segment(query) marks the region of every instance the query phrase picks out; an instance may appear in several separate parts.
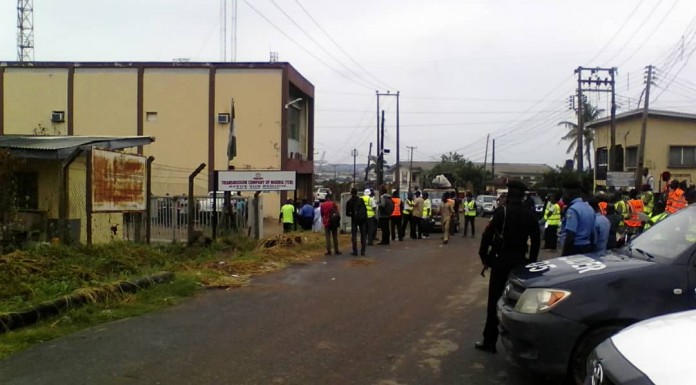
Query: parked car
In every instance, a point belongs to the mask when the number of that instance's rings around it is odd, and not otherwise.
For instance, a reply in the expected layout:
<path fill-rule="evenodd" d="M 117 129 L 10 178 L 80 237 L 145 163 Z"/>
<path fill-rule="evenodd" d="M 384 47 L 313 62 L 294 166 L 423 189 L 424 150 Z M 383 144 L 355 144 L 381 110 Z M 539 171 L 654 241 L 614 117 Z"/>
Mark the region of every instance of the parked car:
<path fill-rule="evenodd" d="M 492 215 L 495 209 L 496 199 L 497 197 L 494 195 L 478 195 L 475 200 L 476 205 L 477 215 L 483 217 L 490 215 Z"/>
<path fill-rule="evenodd" d="M 606 340 L 594 349 L 587 362 L 587 377 L 584 384 L 599 385 L 619 385 L 648 384 L 653 385 L 693 383 L 696 378 L 696 369 L 693 365 L 693 348 L 696 344 L 696 311 L 691 310 L 652 318 L 633 325 Z"/>
<path fill-rule="evenodd" d="M 502 344 L 513 362 L 535 371 L 551 374 L 567 374 L 578 385 L 585 379 L 587 357 L 598 344 L 622 329 L 636 322 L 660 315 L 696 308 L 696 298 L 693 294 L 696 287 L 696 205 L 691 205 L 665 219 L 628 242 L 623 248 L 605 253 L 568 256 L 531 263 L 512 272 L 498 306 Z"/>
<path fill-rule="evenodd" d="M 331 191 L 329 188 L 322 187 L 318 187 L 315 194 L 315 199 L 322 202 L 326 199 L 326 195 L 332 192 Z"/>

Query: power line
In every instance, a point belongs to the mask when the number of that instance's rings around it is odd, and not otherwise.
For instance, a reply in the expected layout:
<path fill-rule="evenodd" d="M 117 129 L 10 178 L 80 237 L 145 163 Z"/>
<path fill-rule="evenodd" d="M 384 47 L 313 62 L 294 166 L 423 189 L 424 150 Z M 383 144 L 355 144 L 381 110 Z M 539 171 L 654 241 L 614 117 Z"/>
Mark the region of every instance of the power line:
<path fill-rule="evenodd" d="M 606 63 L 611 63 L 628 45 L 637 35 L 638 31 L 640 31 L 644 25 L 652 16 L 657 9 L 664 0 L 659 0 L 646 17 L 639 23 L 638 28 L 635 29 L 629 38 L 624 44 L 611 58 L 606 61 Z M 611 64 L 606 64 L 609 65 Z"/>
<path fill-rule="evenodd" d="M 273 5 L 292 23 L 319 48 L 330 57 L 335 60 L 338 64 L 364 82 L 375 88 L 379 88 L 379 85 L 365 79 L 351 68 L 345 65 L 345 64 L 329 51 L 313 37 L 283 9 L 274 1 L 276 0 L 270 0 Z"/>
<path fill-rule="evenodd" d="M 250 4 L 248 0 L 242 0 L 245 4 L 262 18 L 275 29 L 279 32 L 294 44 L 313 58 L 326 67 L 335 72 L 342 77 L 358 85 L 367 89 L 372 89 L 373 87 L 360 83 L 342 73 L 327 63 L 310 51 L 296 41 L 276 25 L 262 13 L 257 9 Z"/>
<path fill-rule="evenodd" d="M 640 7 L 645 0 L 640 0 L 631 12 L 626 18 L 620 27 L 604 46 L 600 50 L 600 51 L 595 54 L 596 55 L 589 60 L 588 59 L 588 63 L 591 63 L 598 58 L 623 30 L 626 26 L 630 20 L 632 20 L 633 16 Z"/>
<path fill-rule="evenodd" d="M 374 76 L 358 62 L 326 31 L 298 0 L 294 0 L 297 4 L 308 17 L 324 34 L 328 39 L 334 43 L 339 50 L 344 54 L 359 68 L 379 84 L 387 87 L 379 87 L 377 88 L 395 89 L 394 87 L 390 87 L 386 84 Z"/>
<path fill-rule="evenodd" d="M 680 0 L 675 0 L 671 7 L 668 10 L 653 29 L 643 41 L 619 66 L 623 65 L 625 63 L 635 56 L 635 54 L 639 52 L 647 41 L 651 40 L 650 39 L 664 22 L 671 13 Z"/>

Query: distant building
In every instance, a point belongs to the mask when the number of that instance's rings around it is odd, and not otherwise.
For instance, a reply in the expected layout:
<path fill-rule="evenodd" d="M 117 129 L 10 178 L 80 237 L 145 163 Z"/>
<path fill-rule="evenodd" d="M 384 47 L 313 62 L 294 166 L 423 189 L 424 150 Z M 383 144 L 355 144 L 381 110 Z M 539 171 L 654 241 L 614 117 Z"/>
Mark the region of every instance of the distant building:
<path fill-rule="evenodd" d="M 691 114 L 671 111 L 649 110 L 648 117 L 645 144 L 644 165 L 655 179 L 655 188 L 661 187 L 660 174 L 664 171 L 669 171 L 674 179 L 686 180 L 693 184 L 696 179 L 696 114 Z M 637 166 L 643 110 L 633 110 L 616 115 L 615 143 L 616 147 L 616 171 L 634 171 Z M 595 169 L 595 178 L 598 185 L 605 185 L 609 162 L 608 151 L 610 144 L 610 118 L 604 118 L 589 123 L 585 126 L 594 130 Z"/>
<path fill-rule="evenodd" d="M 553 168 L 545 164 L 513 163 L 495 163 L 495 174 L 492 180 L 486 184 L 486 190 L 494 190 L 498 188 L 504 187 L 508 179 L 520 180 L 531 186 L 542 181 L 544 173 L 555 170 Z M 423 174 L 431 170 L 437 165 L 441 163 L 440 161 L 413 161 L 411 166 L 410 162 L 400 165 L 401 173 L 400 190 L 404 191 L 408 191 L 409 183 L 412 191 L 421 188 L 420 184 Z M 389 168 L 390 176 L 395 177 L 396 167 Z M 485 168 L 490 171 L 492 166 L 488 163 Z M 483 167 L 483 163 L 479 163 L 475 162 L 474 165 Z"/>

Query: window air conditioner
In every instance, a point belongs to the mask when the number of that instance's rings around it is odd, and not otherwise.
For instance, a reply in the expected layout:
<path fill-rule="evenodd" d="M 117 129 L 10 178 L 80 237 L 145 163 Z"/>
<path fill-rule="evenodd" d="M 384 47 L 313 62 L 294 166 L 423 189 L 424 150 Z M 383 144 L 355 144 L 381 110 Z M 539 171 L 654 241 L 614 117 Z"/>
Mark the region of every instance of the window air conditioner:
<path fill-rule="evenodd" d="M 230 122 L 230 114 L 228 113 L 219 113 L 217 117 L 217 120 L 218 124 L 229 124 Z"/>
<path fill-rule="evenodd" d="M 62 111 L 53 111 L 51 117 L 51 121 L 54 122 L 63 122 L 65 121 L 64 112 Z"/>

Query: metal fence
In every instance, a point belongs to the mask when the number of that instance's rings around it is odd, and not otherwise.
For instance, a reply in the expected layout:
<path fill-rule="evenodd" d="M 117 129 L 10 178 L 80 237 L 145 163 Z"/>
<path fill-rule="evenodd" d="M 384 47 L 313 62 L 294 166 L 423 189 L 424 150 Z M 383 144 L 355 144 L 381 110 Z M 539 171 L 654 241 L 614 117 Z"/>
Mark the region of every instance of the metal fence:
<path fill-rule="evenodd" d="M 211 238 L 223 237 L 238 233 L 248 234 L 249 204 L 247 197 L 235 196 L 230 197 L 228 205 L 223 198 L 218 198 L 214 211 L 211 202 L 212 197 L 204 196 L 193 196 L 195 207 L 193 217 L 189 218 L 189 199 L 185 196 L 160 196 L 151 198 L 151 211 L 149 219 L 151 228 L 151 242 L 185 242 L 189 240 L 187 232 L 189 221 L 193 222 L 194 230 L 203 236 Z M 130 240 L 136 239 L 130 237 L 134 234 L 138 219 L 133 217 L 133 221 L 125 221 L 124 238 Z"/>

